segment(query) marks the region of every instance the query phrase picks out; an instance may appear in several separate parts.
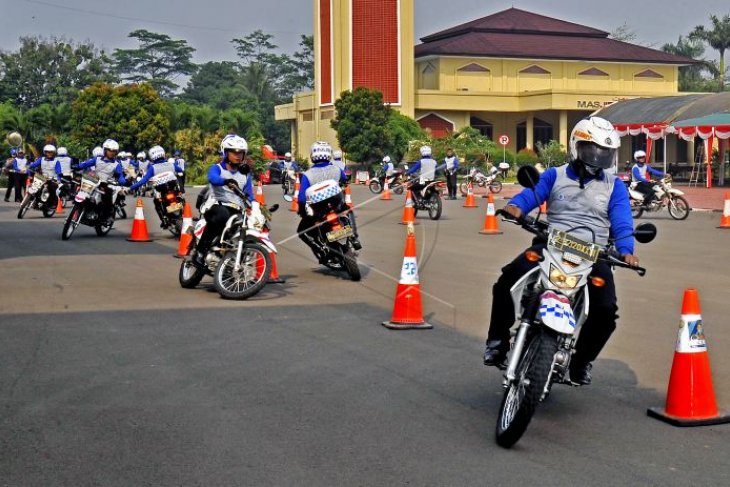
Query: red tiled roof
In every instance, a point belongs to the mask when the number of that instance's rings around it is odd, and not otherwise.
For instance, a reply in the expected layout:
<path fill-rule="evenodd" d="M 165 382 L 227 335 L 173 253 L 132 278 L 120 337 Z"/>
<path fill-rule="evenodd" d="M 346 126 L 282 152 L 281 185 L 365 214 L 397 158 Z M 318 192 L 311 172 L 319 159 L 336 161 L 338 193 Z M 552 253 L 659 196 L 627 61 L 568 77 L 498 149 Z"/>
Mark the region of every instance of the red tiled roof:
<path fill-rule="evenodd" d="M 637 45 L 610 39 L 607 32 L 576 24 L 516 9 L 510 9 L 421 38 L 423 43 L 415 47 L 415 57 L 436 56 L 455 56 L 544 59 L 632 62 L 685 65 L 697 62 L 692 59 Z"/>

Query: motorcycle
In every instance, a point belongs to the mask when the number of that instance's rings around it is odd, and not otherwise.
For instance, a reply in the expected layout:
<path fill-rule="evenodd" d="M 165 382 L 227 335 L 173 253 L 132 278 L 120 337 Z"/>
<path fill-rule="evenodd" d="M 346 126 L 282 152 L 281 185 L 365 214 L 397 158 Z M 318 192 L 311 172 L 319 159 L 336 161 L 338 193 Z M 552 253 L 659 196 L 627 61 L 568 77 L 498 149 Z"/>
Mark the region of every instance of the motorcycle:
<path fill-rule="evenodd" d="M 499 175 L 498 169 L 492 166 L 490 170 L 490 174 L 486 175 L 475 166 L 472 166 L 468 173 L 466 178 L 460 185 L 460 190 L 464 197 L 467 193 L 469 184 L 483 188 L 488 187 L 490 191 L 495 194 L 500 192 L 502 189 L 502 183 L 497 179 Z"/>
<path fill-rule="evenodd" d="M 296 176 L 296 171 L 293 169 L 285 169 L 283 175 L 283 180 L 282 184 L 284 195 L 293 195 L 295 190 Z"/>
<path fill-rule="evenodd" d="M 548 397 L 554 384 L 559 383 L 570 384 L 569 367 L 580 330 L 588 315 L 589 309 L 587 285 L 589 281 L 600 287 L 602 279 L 590 275 L 595 263 L 603 262 L 615 267 L 628 268 L 643 276 L 647 270 L 626 264 L 615 249 L 612 241 L 605 247 L 576 237 L 574 231 L 587 229 L 580 227 L 565 231 L 555 229 L 549 230 L 546 222 L 528 217 L 515 218 L 503 210 L 499 210 L 498 214 L 537 236 L 546 246 L 541 255 L 531 249 L 525 253 L 526 259 L 540 263 L 520 279 L 510 290 L 520 326 L 513 338 L 502 384 L 505 390 L 496 425 L 496 442 L 505 449 L 513 446 L 523 435 L 538 405 Z M 656 235 L 656 227 L 646 222 L 635 229 L 633 236 L 641 243 L 649 243 Z M 535 169 L 529 177 L 523 167 L 518 175 L 522 185 L 533 189 L 539 177 Z"/>
<path fill-rule="evenodd" d="M 215 289 L 223 298 L 243 300 L 255 295 L 267 284 L 272 268 L 270 253 L 277 253 L 276 247 L 269 238 L 271 214 L 279 208 L 278 203 L 269 208 L 256 202 L 249 203 L 248 199 L 242 191 L 234 189 L 247 204 L 243 211 L 230 217 L 220 235 L 215 238 L 204 260 L 205 268 L 196 267 L 191 256 L 194 252 L 206 226 L 206 220 L 201 216 L 192 229 L 193 236 L 186 255 L 182 260 L 179 272 L 179 282 L 181 287 L 189 289 L 197 286 L 205 275 L 213 275 Z"/>
<path fill-rule="evenodd" d="M 396 172 L 390 177 L 388 183 L 390 191 L 391 190 L 396 194 L 400 195 L 404 192 L 403 177 L 402 171 L 396 169 Z M 381 169 L 377 173 L 375 178 L 371 179 L 369 186 L 370 191 L 375 194 L 379 194 L 383 192 L 386 177 L 385 172 Z"/>
<path fill-rule="evenodd" d="M 687 218 L 691 209 L 682 191 L 672 187 L 672 183 L 671 176 L 666 176 L 654 184 L 655 197 L 649 205 L 644 205 L 644 195 L 636 189 L 638 182 L 631 182 L 628 186 L 632 215 L 635 219 L 641 217 L 644 212 L 655 212 L 659 211 L 665 207 L 668 209 L 670 216 L 676 220 L 683 220 Z"/>
<path fill-rule="evenodd" d="M 442 193 L 447 184 L 443 181 L 435 180 L 426 184 L 420 191 L 417 197 L 414 193 L 413 201 L 414 215 L 416 217 L 419 211 L 427 211 L 431 220 L 439 220 L 441 216 L 443 204 L 442 199 Z M 418 179 L 406 181 L 409 186 L 413 184 Z"/>
<path fill-rule="evenodd" d="M 173 173 L 168 171 L 153 177 L 151 179 L 154 190 L 154 206 L 161 223 L 162 228 L 169 230 L 173 236 L 179 237 L 182 229 L 185 200 L 180 190 L 178 177 Z"/>
<path fill-rule="evenodd" d="M 121 195 L 122 187 L 108 182 L 102 182 L 92 173 L 83 174 L 78 191 L 75 196 L 75 202 L 64 224 L 62 231 L 62 240 L 69 240 L 79 225 L 86 225 L 94 228 L 98 236 L 105 236 L 111 231 L 115 221 L 115 215 L 123 211 Z M 110 217 L 102 222 L 101 215 L 102 195 L 111 192 L 112 200 L 114 207 Z"/>
<path fill-rule="evenodd" d="M 22 219 L 26 214 L 28 210 L 32 208 L 41 211 L 44 217 L 49 218 L 55 214 L 57 203 L 57 196 L 49 188 L 49 178 L 38 172 L 34 174 L 32 181 L 23 198 L 17 216 L 18 219 Z"/>
<path fill-rule="evenodd" d="M 60 186 L 59 184 L 58 195 L 61 199 L 62 205 L 65 208 L 74 201 L 77 192 L 80 184 L 80 176 L 75 175 L 71 178 L 63 177 Z"/>

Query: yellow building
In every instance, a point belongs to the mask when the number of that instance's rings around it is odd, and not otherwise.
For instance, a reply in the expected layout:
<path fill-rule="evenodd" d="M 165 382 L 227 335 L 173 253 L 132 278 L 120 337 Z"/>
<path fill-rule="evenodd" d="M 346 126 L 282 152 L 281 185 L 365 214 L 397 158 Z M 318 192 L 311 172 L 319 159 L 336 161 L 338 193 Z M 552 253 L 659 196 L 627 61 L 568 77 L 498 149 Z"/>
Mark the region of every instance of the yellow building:
<path fill-rule="evenodd" d="M 293 151 L 302 157 L 313 140 L 326 140 L 337 146 L 336 136 L 329 124 L 334 115 L 333 103 L 338 93 L 361 86 L 379 89 L 393 107 L 414 118 L 436 138 L 470 125 L 495 140 L 501 135 L 509 135 L 511 151 L 534 147 L 536 142 L 555 139 L 566 146 L 570 128 L 580 119 L 602 107 L 624 99 L 678 94 L 678 68 L 694 61 L 660 51 L 609 39 L 607 32 L 513 8 L 424 37 L 421 44 L 414 46 L 413 0 L 314 0 L 315 91 L 295 96 L 292 103 L 276 107 L 276 120 L 291 121 Z M 623 160 L 632 148 L 627 146 L 620 155 Z"/>

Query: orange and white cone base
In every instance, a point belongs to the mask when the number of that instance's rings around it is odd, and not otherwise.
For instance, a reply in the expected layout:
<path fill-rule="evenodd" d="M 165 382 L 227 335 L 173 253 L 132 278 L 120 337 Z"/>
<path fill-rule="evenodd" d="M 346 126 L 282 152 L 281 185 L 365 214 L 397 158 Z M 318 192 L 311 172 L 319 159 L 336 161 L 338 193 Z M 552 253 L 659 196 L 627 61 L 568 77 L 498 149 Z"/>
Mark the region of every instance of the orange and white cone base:
<path fill-rule="evenodd" d="M 391 320 L 382 323 L 386 328 L 398 330 L 413 329 L 429 329 L 434 327 L 423 319 L 421 295 L 418 272 L 418 267 L 416 253 L 416 241 L 413 226 L 409 224 L 402 268 L 399 282 L 397 286 L 393 312 Z"/>
<path fill-rule="evenodd" d="M 493 195 L 489 192 L 488 197 L 487 211 L 486 214 L 483 229 L 478 233 L 488 235 L 496 235 L 504 233 L 499 230 L 498 223 L 496 216 L 496 211 L 494 203 L 494 199 Z"/>
<path fill-rule="evenodd" d="M 300 181 L 299 176 L 297 173 L 297 178 L 295 184 L 295 191 L 291 205 L 289 209 L 289 211 L 296 212 L 298 212 L 299 206 L 298 207 L 298 202 L 300 186 Z"/>
<path fill-rule="evenodd" d="M 696 289 L 685 289 L 680 325 L 668 388 L 666 403 L 664 408 L 649 408 L 646 413 L 650 416 L 676 426 L 698 426 L 730 423 L 730 415 L 718 409 L 716 402 L 708 353 L 700 309 L 698 293 Z"/>
<path fill-rule="evenodd" d="M 720 225 L 716 228 L 726 229 L 730 229 L 730 192 L 725 194 L 724 204 L 723 215 L 722 214 Z"/>
<path fill-rule="evenodd" d="M 193 225 L 191 208 L 188 202 L 185 202 L 183 213 L 183 218 L 179 243 L 178 248 L 178 252 L 173 256 L 176 257 L 181 258 L 187 255 L 191 243 L 193 238 Z"/>
<path fill-rule="evenodd" d="M 276 257 L 276 253 L 271 251 L 272 250 L 267 249 L 271 260 L 271 270 L 269 278 L 267 283 L 272 284 L 281 284 L 287 281 L 279 275 L 277 265 Z M 267 234 L 266 234 L 268 239 L 268 232 Z"/>
<path fill-rule="evenodd" d="M 131 242 L 152 242 L 149 236 L 143 210 L 143 203 L 142 198 L 138 198 L 136 203 L 135 214 L 131 234 L 127 240 Z"/>
<path fill-rule="evenodd" d="M 352 209 L 354 206 L 353 200 L 352 199 L 351 190 L 349 185 L 347 185 L 344 192 L 345 194 L 345 204 L 346 204 L 348 208 Z"/>
<path fill-rule="evenodd" d="M 419 224 L 415 220 L 415 214 L 411 190 L 407 190 L 406 195 L 406 199 L 402 219 L 399 223 L 403 225 L 408 225 L 410 224 L 415 225 Z"/>
<path fill-rule="evenodd" d="M 473 191 L 473 187 L 471 183 L 469 183 L 467 187 L 467 194 L 464 205 L 462 206 L 465 208 L 478 208 L 478 204 L 476 202 Z"/>
<path fill-rule="evenodd" d="M 380 199 L 380 200 L 385 201 L 391 201 L 392 199 L 390 191 L 389 184 L 387 178 L 385 179 L 383 192 Z"/>

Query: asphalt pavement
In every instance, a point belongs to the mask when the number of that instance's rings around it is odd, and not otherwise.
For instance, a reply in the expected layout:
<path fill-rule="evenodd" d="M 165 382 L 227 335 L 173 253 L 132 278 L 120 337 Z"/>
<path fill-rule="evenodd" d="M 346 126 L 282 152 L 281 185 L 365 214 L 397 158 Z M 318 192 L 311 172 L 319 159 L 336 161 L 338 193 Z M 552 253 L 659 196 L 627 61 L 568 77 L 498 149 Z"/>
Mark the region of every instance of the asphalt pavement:
<path fill-rule="evenodd" d="M 501 398 L 500 373 L 480 364 L 493 283 L 501 267 L 530 242 L 528 233 L 502 222 L 503 236 L 479 236 L 485 209 L 462 209 L 463 201 L 446 201 L 443 220 L 420 222 L 416 229 L 424 311 L 434 330 L 403 332 L 388 331 L 379 324 L 390 317 L 403 252 L 402 196 L 390 202 L 370 201 L 358 209 L 364 280 L 359 284 L 319 267 L 295 236 L 296 216 L 285 207 L 274 215 L 273 239 L 279 243 L 278 265 L 287 284 L 270 286 L 246 303 L 221 300 L 207 279 L 195 290 L 182 290 L 177 282 L 176 242 L 159 227 L 149 200 L 145 198 L 147 222 L 154 243 L 127 243 L 132 221 L 121 221 L 107 237 L 97 238 L 92 228 L 80 227 L 69 242 L 60 241 L 62 217 L 44 219 L 37 211 L 18 221 L 14 204 L 0 204 L 0 485 L 617 485 L 729 485 L 727 457 L 730 426 L 678 429 L 646 417 L 646 407 L 663 405 L 684 287 L 696 286 L 700 293 L 718 403 L 730 408 L 730 331 L 728 327 L 728 231 L 717 230 L 718 214 L 693 212 L 685 223 L 671 220 L 666 213 L 644 218 L 660 228 L 656 242 L 636 248 L 649 273 L 642 279 L 630 271 L 616 271 L 621 318 L 618 329 L 594 368 L 594 385 L 583 388 L 556 386 L 519 443 L 509 452 L 495 445 L 493 431 Z M 362 187 L 355 187 L 353 197 L 357 205 L 374 196 Z M 266 187 L 267 202 L 284 204 L 276 187 Z"/>

